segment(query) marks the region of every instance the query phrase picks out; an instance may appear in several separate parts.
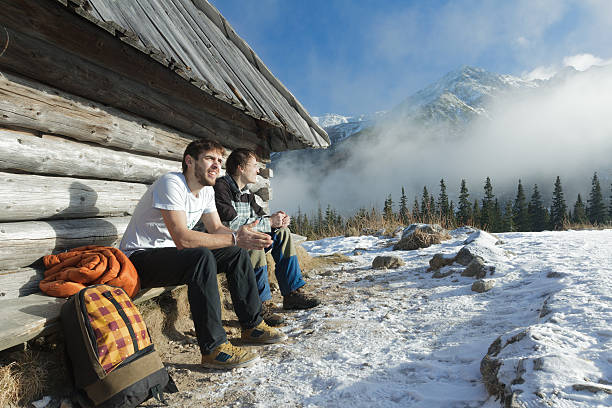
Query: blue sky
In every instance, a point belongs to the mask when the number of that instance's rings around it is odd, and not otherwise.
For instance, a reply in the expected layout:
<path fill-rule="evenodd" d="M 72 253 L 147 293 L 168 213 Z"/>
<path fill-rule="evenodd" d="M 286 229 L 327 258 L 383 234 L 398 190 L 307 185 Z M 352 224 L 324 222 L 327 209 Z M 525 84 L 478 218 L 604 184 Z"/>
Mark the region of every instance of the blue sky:
<path fill-rule="evenodd" d="M 294 94 L 313 116 L 330 112 L 344 114 L 358 114 L 390 109 L 407 97 L 450 71 L 465 65 L 477 66 L 498 73 L 547 77 L 565 65 L 584 66 L 609 63 L 612 56 L 612 0 L 496 0 L 417 1 L 279 0 L 209 0 L 224 15 L 240 36 L 245 39 L 271 70 Z"/>

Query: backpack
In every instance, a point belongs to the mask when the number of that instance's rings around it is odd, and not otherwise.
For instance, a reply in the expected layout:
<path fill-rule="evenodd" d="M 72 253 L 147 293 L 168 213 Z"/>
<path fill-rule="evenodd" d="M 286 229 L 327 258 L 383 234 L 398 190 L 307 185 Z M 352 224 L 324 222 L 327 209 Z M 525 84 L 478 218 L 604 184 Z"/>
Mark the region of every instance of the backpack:
<path fill-rule="evenodd" d="M 102 284 L 86 287 L 68 299 L 61 309 L 61 322 L 64 334 L 68 360 L 80 404 L 86 407 L 91 406 L 108 408 L 121 407 L 134 407 L 152 397 L 164 402 L 163 391 L 173 392 L 177 391 L 152 343 L 146 326 L 138 310 L 124 290 L 120 288 Z"/>

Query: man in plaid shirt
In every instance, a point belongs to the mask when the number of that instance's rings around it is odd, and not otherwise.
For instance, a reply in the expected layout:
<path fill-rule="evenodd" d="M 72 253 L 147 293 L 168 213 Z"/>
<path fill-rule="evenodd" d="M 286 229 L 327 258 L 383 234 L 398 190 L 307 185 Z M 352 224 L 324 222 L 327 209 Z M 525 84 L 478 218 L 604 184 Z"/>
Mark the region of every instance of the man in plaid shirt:
<path fill-rule="evenodd" d="M 269 285 L 265 252 L 270 251 L 275 262 L 275 273 L 283 298 L 283 309 L 305 309 L 317 306 L 320 302 L 317 298 L 304 289 L 305 283 L 303 279 L 289 229 L 290 217 L 281 210 L 269 216 L 265 212 L 255 201 L 255 196 L 248 190 L 247 185 L 255 182 L 259 169 L 256 154 L 250 149 L 236 149 L 231 153 L 226 162 L 226 175 L 218 179 L 214 185 L 216 206 L 221 221 L 232 230 L 237 231 L 241 226 L 256 223 L 253 229 L 270 235 L 273 240 L 273 244 L 264 250 L 249 250 L 257 282 L 264 320 L 270 325 L 281 325 L 284 319 L 280 316 L 272 312 L 271 295 Z"/>

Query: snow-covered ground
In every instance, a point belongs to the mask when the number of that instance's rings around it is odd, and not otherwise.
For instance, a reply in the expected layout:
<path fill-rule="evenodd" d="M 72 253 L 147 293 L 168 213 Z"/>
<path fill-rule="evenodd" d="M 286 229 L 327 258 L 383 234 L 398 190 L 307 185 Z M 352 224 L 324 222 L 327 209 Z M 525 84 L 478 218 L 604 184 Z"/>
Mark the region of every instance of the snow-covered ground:
<path fill-rule="evenodd" d="M 354 262 L 330 269 L 309 273 L 310 286 L 327 295 L 324 304 L 312 310 L 295 312 L 284 329 L 290 337 L 288 343 L 260 348 L 263 358 L 253 367 L 211 374 L 209 381 L 218 385 L 213 388 L 207 386 L 187 392 L 190 405 L 206 404 L 242 407 L 500 407 L 500 402 L 487 394 L 480 370 L 481 361 L 494 341 L 502 335 L 495 357 L 500 363 L 498 377 L 515 396 L 517 406 L 542 407 L 612 407 L 612 230 L 497 234 L 504 244 L 498 245 L 484 237 L 470 244 L 496 271 L 485 279 L 494 279 L 495 285 L 489 292 L 477 293 L 470 290 L 474 279 L 457 273 L 435 280 L 427 270 L 429 261 L 435 253 L 456 254 L 463 246 L 469 230 L 452 231 L 452 239 L 425 249 L 410 251 L 391 251 L 390 239 L 370 236 L 330 238 L 302 244 L 312 256 L 339 252 L 350 256 Z M 398 269 L 371 270 L 372 259 L 378 255 L 398 255 L 407 263 Z"/>

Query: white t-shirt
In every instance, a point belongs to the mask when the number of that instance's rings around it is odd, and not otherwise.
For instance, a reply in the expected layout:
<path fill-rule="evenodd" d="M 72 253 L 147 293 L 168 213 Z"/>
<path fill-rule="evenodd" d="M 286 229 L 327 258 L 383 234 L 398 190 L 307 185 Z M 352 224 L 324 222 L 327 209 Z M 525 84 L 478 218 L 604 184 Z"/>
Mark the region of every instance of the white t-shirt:
<path fill-rule="evenodd" d="M 136 250 L 176 246 L 163 220 L 160 210 L 180 210 L 186 213 L 187 229 L 192 229 L 200 219 L 203 214 L 216 212 L 213 186 L 203 187 L 196 197 L 191 192 L 182 173 L 174 172 L 162 176 L 151 185 L 140 200 L 137 206 L 120 243 L 119 247 L 128 257 Z"/>

